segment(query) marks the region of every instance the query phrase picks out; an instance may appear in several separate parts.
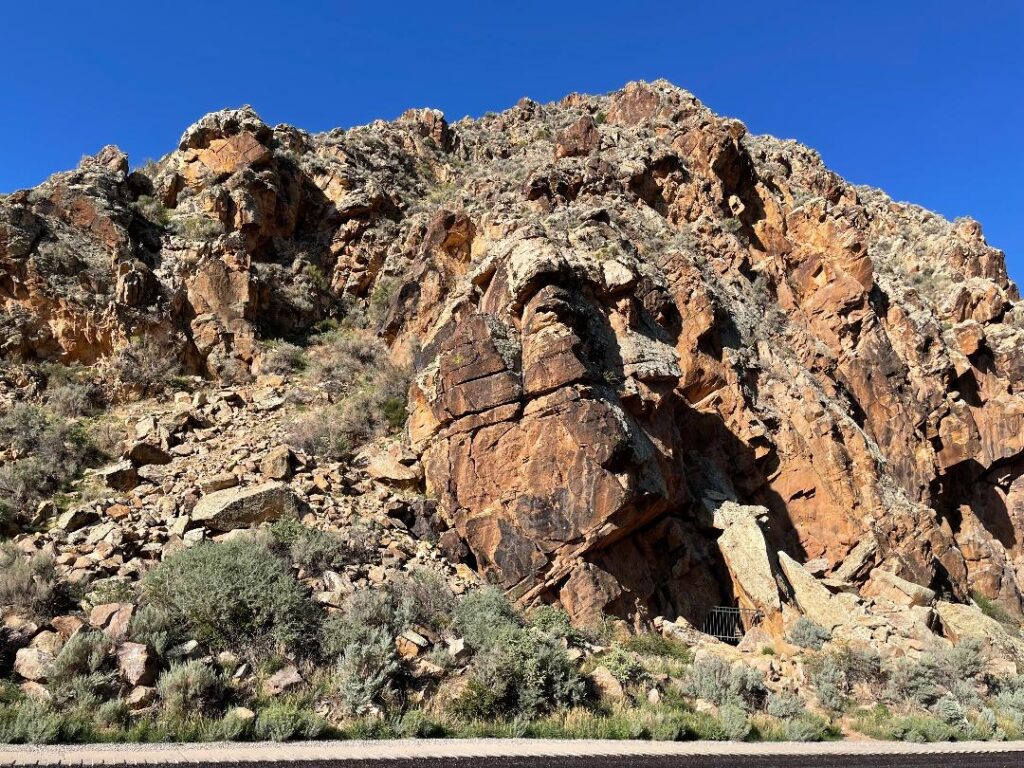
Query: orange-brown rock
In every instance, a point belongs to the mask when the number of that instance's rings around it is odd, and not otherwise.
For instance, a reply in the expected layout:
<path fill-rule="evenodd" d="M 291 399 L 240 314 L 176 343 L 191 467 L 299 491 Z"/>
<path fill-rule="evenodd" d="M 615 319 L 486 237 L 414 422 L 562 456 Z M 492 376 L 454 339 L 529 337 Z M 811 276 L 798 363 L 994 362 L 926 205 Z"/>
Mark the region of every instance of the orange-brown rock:
<path fill-rule="evenodd" d="M 581 622 L 606 610 L 635 621 L 681 615 L 696 625 L 711 604 L 772 602 L 763 567 L 742 574 L 722 551 L 708 498 L 765 510 L 758 518 L 769 562 L 781 551 L 798 564 L 815 558 L 826 575 L 862 586 L 878 571 L 867 592 L 893 597 L 893 585 L 917 585 L 948 601 L 963 601 L 972 589 L 1020 609 L 1024 579 L 1024 311 L 999 251 L 987 245 L 975 221 L 952 221 L 839 178 L 810 150 L 790 141 L 751 135 L 740 122 L 715 116 L 690 94 L 661 81 L 542 106 L 527 99 L 501 114 L 449 124 L 434 110 L 410 110 L 397 121 L 315 135 L 265 123 L 249 108 L 212 113 L 187 130 L 176 151 L 152 166 L 129 173 L 123 155 L 110 149 L 32 190 L 0 199 L 0 357 L 97 363 L 143 335 L 174 354 L 193 372 L 227 378 L 249 370 L 266 338 L 300 335 L 324 319 L 373 322 L 399 361 L 415 367 L 407 434 L 441 514 L 453 528 L 445 547 L 523 600 L 559 601 Z M 720 543 L 740 549 L 759 539 L 749 521 Z"/>

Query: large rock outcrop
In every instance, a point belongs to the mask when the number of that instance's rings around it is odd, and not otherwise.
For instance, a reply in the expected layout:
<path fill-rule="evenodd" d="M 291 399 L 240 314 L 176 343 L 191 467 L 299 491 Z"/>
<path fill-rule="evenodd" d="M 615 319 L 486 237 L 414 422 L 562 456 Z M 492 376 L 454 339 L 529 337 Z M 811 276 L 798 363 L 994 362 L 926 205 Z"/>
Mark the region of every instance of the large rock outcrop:
<path fill-rule="evenodd" d="M 473 567 L 523 600 L 558 600 L 580 621 L 604 611 L 640 621 L 662 614 L 697 620 L 711 604 L 774 601 L 762 564 L 742 572 L 729 559 L 730 546 L 760 546 L 752 524 L 761 530 L 771 573 L 780 576 L 776 552 L 860 586 L 879 568 L 889 590 L 899 579 L 960 602 L 974 589 L 1019 610 L 1024 582 L 1024 313 L 999 251 L 987 245 L 975 221 L 952 221 L 839 179 L 812 150 L 789 141 L 749 134 L 740 122 L 715 116 L 687 92 L 660 82 L 631 84 L 605 97 L 574 95 L 549 106 L 524 100 L 505 113 L 449 125 L 436 110 L 412 110 L 396 121 L 313 136 L 288 126 L 267 127 L 250 108 L 214 113 L 187 130 L 175 152 L 132 173 L 123 154 L 109 148 L 37 188 L 0 198 L 0 356 L 100 364 L 141 335 L 204 375 L 230 377 L 261 369 L 261 339 L 298 335 L 321 320 L 366 312 L 399 359 L 416 367 L 407 435 L 424 468 L 426 491 L 467 546 Z M 762 507 L 763 513 L 724 524 L 704 503 L 713 484 L 731 504 Z"/>

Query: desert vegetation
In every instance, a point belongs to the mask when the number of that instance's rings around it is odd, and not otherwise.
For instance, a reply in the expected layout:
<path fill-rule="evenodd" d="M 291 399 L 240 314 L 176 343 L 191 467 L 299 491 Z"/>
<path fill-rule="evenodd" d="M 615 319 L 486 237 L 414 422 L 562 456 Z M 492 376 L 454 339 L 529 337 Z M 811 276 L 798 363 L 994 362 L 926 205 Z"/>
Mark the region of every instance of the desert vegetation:
<path fill-rule="evenodd" d="M 425 570 L 403 572 L 382 583 L 352 590 L 340 606 L 326 610 L 313 601 L 296 575 L 308 569 L 326 570 L 365 555 L 354 542 L 287 520 L 225 542 L 200 544 L 166 559 L 126 596 L 133 618 L 118 631 L 83 626 L 56 648 L 42 676 L 45 699 L 6 682 L 0 701 L 0 740 L 7 742 L 198 740 L 419 736 L 496 736 L 609 738 L 821 740 L 838 737 L 844 729 L 879 738 L 921 741 L 1018 738 L 1024 734 L 1024 678 L 989 674 L 980 644 L 968 642 L 906 659 L 882 660 L 872 652 L 828 643 L 798 652 L 811 687 L 798 692 L 768 681 L 762 669 L 689 646 L 675 637 L 655 633 L 623 634 L 607 624 L 582 631 L 558 607 L 542 606 L 521 613 L 500 590 L 484 587 L 457 597 L 442 577 Z M 26 558 L 9 546 L 0 552 L 0 599 L 8 607 L 46 621 L 72 593 L 42 560 Z"/>

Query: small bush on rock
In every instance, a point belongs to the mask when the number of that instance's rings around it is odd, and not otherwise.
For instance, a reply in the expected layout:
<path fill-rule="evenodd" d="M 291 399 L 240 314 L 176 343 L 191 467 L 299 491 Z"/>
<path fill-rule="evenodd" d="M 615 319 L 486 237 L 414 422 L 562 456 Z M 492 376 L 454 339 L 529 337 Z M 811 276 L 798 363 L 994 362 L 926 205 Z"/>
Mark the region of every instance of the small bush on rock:
<path fill-rule="evenodd" d="M 801 647 L 819 651 L 831 637 L 831 633 L 827 630 L 805 617 L 799 617 L 789 629 L 789 641 Z"/>
<path fill-rule="evenodd" d="M 626 685 L 642 681 L 647 676 L 643 665 L 635 655 L 618 647 L 614 647 L 601 658 L 601 663 L 621 684 Z"/>
<path fill-rule="evenodd" d="M 625 649 L 641 655 L 675 659 L 679 661 L 688 662 L 692 660 L 692 652 L 687 645 L 676 639 L 653 633 L 645 633 L 632 636 L 623 644 Z"/>

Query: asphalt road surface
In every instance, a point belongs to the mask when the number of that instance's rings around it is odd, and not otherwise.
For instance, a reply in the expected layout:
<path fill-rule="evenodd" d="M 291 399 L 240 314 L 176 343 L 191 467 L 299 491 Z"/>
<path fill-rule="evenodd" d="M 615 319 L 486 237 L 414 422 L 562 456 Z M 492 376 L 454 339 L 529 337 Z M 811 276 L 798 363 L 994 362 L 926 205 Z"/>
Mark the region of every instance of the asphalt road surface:
<path fill-rule="evenodd" d="M 175 768 L 238 768 L 243 765 L 258 768 L 477 768 L 618 768 L 932 768 L 1024 768 L 1024 753 L 1006 753 L 944 753 L 924 754 L 768 756 L 734 755 L 712 756 L 601 756 L 577 757 L 558 756 L 536 757 L 476 757 L 407 759 L 298 761 L 236 762 L 174 762 Z M 113 763 L 128 768 L 134 768 L 130 754 L 125 754 L 125 763 Z"/>

